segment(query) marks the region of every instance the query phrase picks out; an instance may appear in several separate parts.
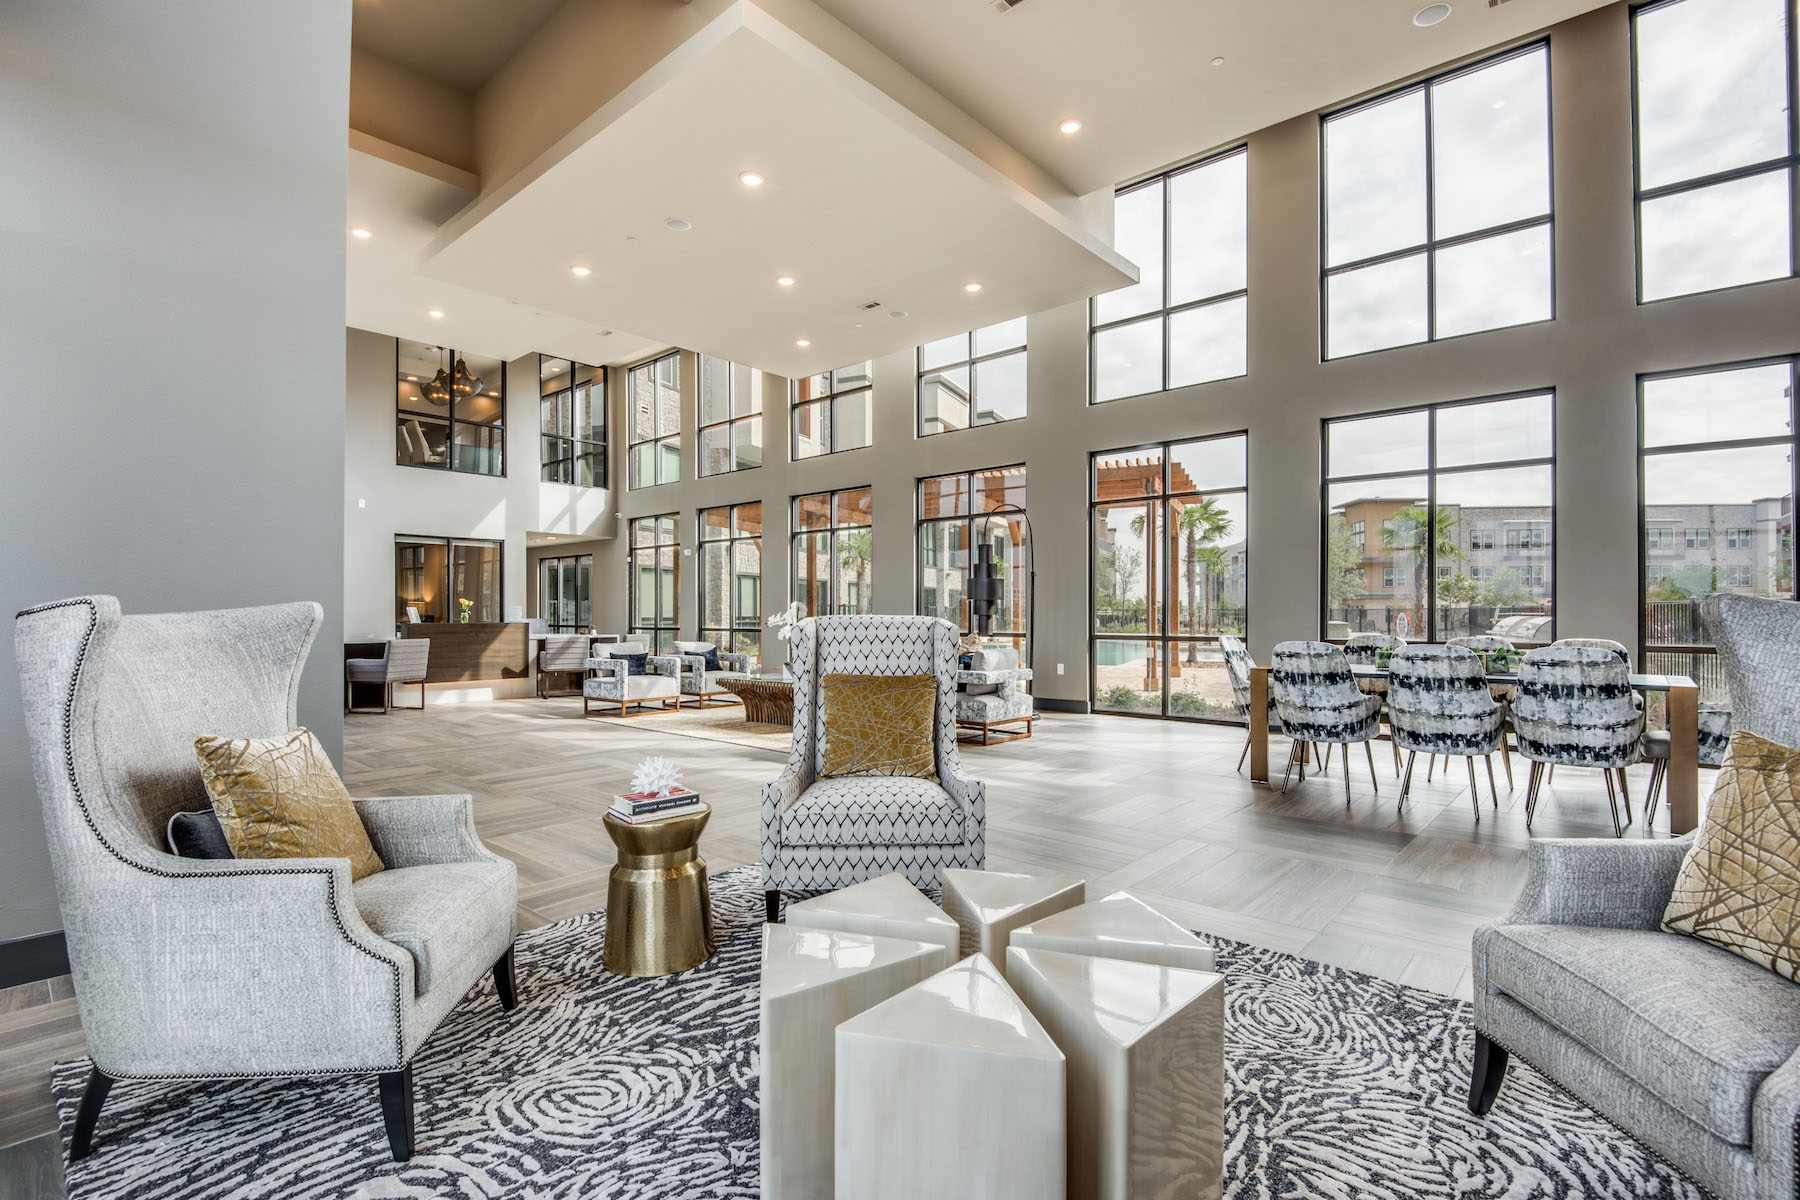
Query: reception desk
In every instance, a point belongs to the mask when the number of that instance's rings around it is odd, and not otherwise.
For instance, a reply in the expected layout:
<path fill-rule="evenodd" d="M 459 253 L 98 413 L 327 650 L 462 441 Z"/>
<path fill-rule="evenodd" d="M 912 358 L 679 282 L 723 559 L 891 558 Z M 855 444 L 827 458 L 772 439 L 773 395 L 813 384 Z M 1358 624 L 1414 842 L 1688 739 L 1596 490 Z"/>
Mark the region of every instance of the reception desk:
<path fill-rule="evenodd" d="M 425 622 L 404 625 L 407 638 L 427 638 L 431 644 L 426 679 L 429 684 L 469 683 L 527 679 L 530 674 L 531 658 L 527 622 L 496 623 Z"/>

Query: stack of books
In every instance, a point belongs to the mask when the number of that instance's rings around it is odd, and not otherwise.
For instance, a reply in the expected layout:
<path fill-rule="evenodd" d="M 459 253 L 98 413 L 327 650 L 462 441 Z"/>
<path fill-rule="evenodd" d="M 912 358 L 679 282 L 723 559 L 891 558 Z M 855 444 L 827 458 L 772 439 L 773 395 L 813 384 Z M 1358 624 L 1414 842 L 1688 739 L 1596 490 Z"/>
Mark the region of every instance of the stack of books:
<path fill-rule="evenodd" d="M 615 796 L 609 811 L 618 820 L 632 824 L 642 824 L 699 811 L 701 800 L 699 793 L 685 789 L 678 789 L 667 794 L 628 793 Z"/>

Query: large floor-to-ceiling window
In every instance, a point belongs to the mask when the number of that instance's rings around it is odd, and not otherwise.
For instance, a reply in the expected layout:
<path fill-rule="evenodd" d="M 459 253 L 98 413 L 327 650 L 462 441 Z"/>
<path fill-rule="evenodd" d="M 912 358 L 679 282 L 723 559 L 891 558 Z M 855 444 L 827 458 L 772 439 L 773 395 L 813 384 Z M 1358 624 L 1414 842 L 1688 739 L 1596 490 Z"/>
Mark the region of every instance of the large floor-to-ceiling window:
<path fill-rule="evenodd" d="M 419 621 L 436 622 L 494 622 L 501 620 L 503 609 L 502 576 L 503 542 L 487 540 L 399 535 L 395 539 L 395 621 L 407 622 L 415 612 Z"/>
<path fill-rule="evenodd" d="M 805 608 L 805 616 L 872 613 L 872 488 L 863 487 L 794 497 L 792 504 L 792 537 L 793 597 Z"/>
<path fill-rule="evenodd" d="M 1713 591 L 1796 598 L 1794 533 L 1796 360 L 1784 358 L 1643 377 L 1640 382 L 1642 446 L 1642 648 L 1646 670 L 1691 675 L 1702 683 L 1703 700 L 1726 701 L 1724 680 L 1698 612 L 1698 598 Z"/>
<path fill-rule="evenodd" d="M 634 518 L 630 523 L 630 629 L 635 638 L 648 644 L 658 653 L 667 651 L 679 634 L 679 573 L 681 552 L 676 514 Z"/>
<path fill-rule="evenodd" d="M 1552 641 L 1555 552 L 1554 467 L 1554 397 L 1549 391 L 1441 404 L 1325 422 L 1323 621 L 1326 638 L 1340 639 L 1354 632 L 1383 631 L 1418 641 L 1492 632 L 1523 644 Z"/>
<path fill-rule="evenodd" d="M 679 442 L 681 423 L 679 352 L 671 352 L 634 367 L 628 373 L 627 403 L 630 407 L 628 459 L 630 488 L 636 489 L 677 482 L 681 479 L 681 460 Z"/>
<path fill-rule="evenodd" d="M 592 366 L 539 355 L 541 480 L 590 487 L 607 486 L 606 440 L 606 411 L 602 370 Z"/>
<path fill-rule="evenodd" d="M 1097 403 L 1242 375 L 1247 371 L 1248 283 L 1248 150 L 1239 148 L 1125 188 L 1115 197 L 1115 248 L 1139 267 L 1140 282 L 1092 299 L 1092 400 Z"/>
<path fill-rule="evenodd" d="M 722 648 L 760 659 L 762 622 L 762 590 L 763 516 L 760 502 L 702 509 L 699 514 L 700 562 L 699 590 L 701 609 L 700 637 Z"/>
<path fill-rule="evenodd" d="M 1022 317 L 929 343 L 917 349 L 918 434 L 922 436 L 1022 418 L 1027 410 L 1026 319 Z"/>
<path fill-rule="evenodd" d="M 790 381 L 791 458 L 797 460 L 864 447 L 872 443 L 872 362 L 866 361 Z"/>
<path fill-rule="evenodd" d="M 998 568 L 999 593 L 992 613 L 991 632 L 995 638 L 1004 639 L 1024 653 L 1028 597 L 1026 593 L 1026 468 L 1022 464 L 925 478 L 919 481 L 917 539 L 918 613 L 952 621 L 965 633 L 974 631 L 975 620 L 965 592 L 968 571 L 979 556 L 979 546 L 987 545 Z"/>
<path fill-rule="evenodd" d="M 396 339 L 397 408 L 396 413 L 396 462 L 400 465 L 498 476 L 504 474 L 506 392 L 505 369 L 503 361 L 450 348 Z"/>
<path fill-rule="evenodd" d="M 551 633 L 576 633 L 588 630 L 593 625 L 591 599 L 592 555 L 549 556 L 540 560 L 540 603 L 541 615 Z"/>
<path fill-rule="evenodd" d="M 1247 630 L 1248 435 L 1233 434 L 1098 453 L 1091 456 L 1092 698 L 1097 710 L 1162 716 L 1221 717 L 1232 714 L 1230 687 L 1216 641 L 1220 634 L 1244 635 Z"/>
<path fill-rule="evenodd" d="M 1793 275 L 1794 271 L 1796 85 L 1791 0 L 1671 0 L 1639 7 L 1632 15 L 1639 245 L 1639 295 L 1645 302 Z"/>
<path fill-rule="evenodd" d="M 1547 319 L 1553 317 L 1552 218 L 1548 47 L 1542 42 L 1327 115 L 1322 127 L 1324 308 L 1325 356 L 1333 358 Z"/>
<path fill-rule="evenodd" d="M 699 357 L 698 416 L 698 473 L 704 477 L 762 466 L 763 459 L 763 373 L 745 365 L 710 356 Z"/>

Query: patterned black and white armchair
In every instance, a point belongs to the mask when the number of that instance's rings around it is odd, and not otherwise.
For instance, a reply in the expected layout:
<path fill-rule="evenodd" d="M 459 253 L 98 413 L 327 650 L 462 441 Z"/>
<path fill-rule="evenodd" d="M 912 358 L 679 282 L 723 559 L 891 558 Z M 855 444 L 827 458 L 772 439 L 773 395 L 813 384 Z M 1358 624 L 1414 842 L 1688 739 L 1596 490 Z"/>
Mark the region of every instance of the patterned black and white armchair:
<path fill-rule="evenodd" d="M 958 687 L 956 717 L 959 727 L 980 732 L 980 745 L 990 745 L 995 727 L 1023 725 L 1023 732 L 1004 730 L 1000 741 L 1031 737 L 1034 712 L 1033 696 L 1023 686 L 1033 678 L 1032 670 L 1021 666 L 1018 650 L 1012 647 L 991 647 L 970 652 L 968 666 L 957 672 Z"/>
<path fill-rule="evenodd" d="M 632 710 L 657 711 L 643 706 L 659 702 L 667 709 L 679 711 L 681 699 L 680 676 L 681 660 L 677 655 L 652 655 L 644 644 L 627 642 L 607 645 L 604 653 L 585 662 L 591 674 L 583 683 L 584 716 L 593 712 L 595 702 L 600 702 L 602 714 L 623 717 L 634 716 Z M 605 713 L 613 703 L 619 706 L 617 714 Z"/>
<path fill-rule="evenodd" d="M 750 655 L 719 651 L 715 643 L 704 641 L 674 641 L 673 648 L 680 661 L 679 687 L 683 695 L 697 697 L 696 707 L 704 707 L 708 698 L 730 694 L 716 682 L 720 674 L 748 672 L 750 664 Z"/>
<path fill-rule="evenodd" d="M 1296 760 L 1301 763 L 1301 776 L 1304 780 L 1304 747 L 1308 745 L 1344 745 L 1345 803 L 1350 804 L 1348 744 L 1364 743 L 1372 785 L 1378 791 L 1369 744 L 1379 733 L 1383 697 L 1360 692 L 1343 649 L 1328 642 L 1290 641 L 1276 644 L 1271 658 L 1270 685 L 1277 713 L 1293 744 L 1284 778 L 1284 791 Z"/>
<path fill-rule="evenodd" d="M 1625 768 L 1639 760 L 1639 744 L 1644 725 L 1644 708 L 1630 685 L 1628 666 L 1618 651 L 1607 645 L 1555 645 L 1527 653 L 1519 671 L 1519 693 L 1513 708 L 1513 721 L 1519 752 L 1532 763 L 1527 792 L 1526 819 L 1529 830 L 1548 767 L 1593 767 L 1604 772 L 1616 835 L 1632 820 Z M 1621 823 L 1618 805 L 1622 793 L 1625 805 L 1625 821 Z"/>
<path fill-rule="evenodd" d="M 779 918 L 781 891 L 829 891 L 893 872 L 903 873 L 919 888 L 939 888 L 946 867 L 981 869 L 985 861 L 985 798 L 983 784 L 966 776 L 959 758 L 955 719 L 958 631 L 945 620 L 913 616 L 831 616 L 805 619 L 795 626 L 791 643 L 794 684 L 793 740 L 786 770 L 763 788 L 761 839 L 768 920 Z M 825 724 L 818 698 L 821 678 L 834 673 L 937 676 L 936 780 L 908 777 L 852 777 L 817 779 L 825 754 Z"/>

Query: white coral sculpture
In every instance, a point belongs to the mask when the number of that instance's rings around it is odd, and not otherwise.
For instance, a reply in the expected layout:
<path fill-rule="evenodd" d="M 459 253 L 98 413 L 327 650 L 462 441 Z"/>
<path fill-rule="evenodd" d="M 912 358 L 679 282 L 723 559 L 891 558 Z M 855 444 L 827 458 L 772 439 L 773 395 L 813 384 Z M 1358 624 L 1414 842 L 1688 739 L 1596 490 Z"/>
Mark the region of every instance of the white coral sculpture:
<path fill-rule="evenodd" d="M 668 796 L 680 788 L 681 768 L 666 758 L 657 756 L 646 759 L 637 766 L 632 778 L 632 786 L 634 793 L 641 795 Z"/>
<path fill-rule="evenodd" d="M 794 601 L 770 617 L 766 623 L 768 627 L 775 629 L 777 637 L 785 642 L 791 641 L 795 625 L 804 615 L 804 605 L 799 601 Z"/>

